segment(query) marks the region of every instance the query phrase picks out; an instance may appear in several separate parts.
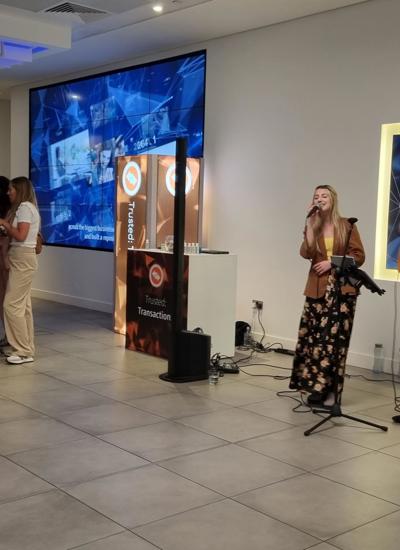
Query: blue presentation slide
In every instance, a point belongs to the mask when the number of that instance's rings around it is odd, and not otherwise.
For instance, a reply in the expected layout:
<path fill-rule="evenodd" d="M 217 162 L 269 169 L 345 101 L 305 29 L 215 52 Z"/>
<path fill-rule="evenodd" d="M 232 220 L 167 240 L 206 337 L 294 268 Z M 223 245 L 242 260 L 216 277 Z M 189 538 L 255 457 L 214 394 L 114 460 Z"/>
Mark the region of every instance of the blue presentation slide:
<path fill-rule="evenodd" d="M 114 243 L 114 216 L 115 157 L 163 151 L 174 154 L 176 137 L 187 137 L 189 157 L 202 157 L 203 148 L 206 53 L 202 51 L 141 66 L 30 90 L 30 176 L 35 187 L 42 219 L 42 230 L 46 243 L 57 245 L 112 250 Z"/>
<path fill-rule="evenodd" d="M 397 269 L 397 262 L 400 252 L 400 135 L 393 135 L 392 162 L 389 203 L 388 226 L 387 249 L 386 265 L 387 269 Z"/>

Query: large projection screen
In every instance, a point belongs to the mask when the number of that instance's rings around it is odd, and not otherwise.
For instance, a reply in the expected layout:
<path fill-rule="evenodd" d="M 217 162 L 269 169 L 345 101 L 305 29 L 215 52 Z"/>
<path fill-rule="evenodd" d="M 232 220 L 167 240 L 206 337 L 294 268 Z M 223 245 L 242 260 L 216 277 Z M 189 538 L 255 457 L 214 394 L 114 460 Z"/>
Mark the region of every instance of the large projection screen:
<path fill-rule="evenodd" d="M 151 154 L 175 154 L 175 141 L 177 137 L 186 137 L 188 144 L 188 156 L 195 158 L 203 157 L 203 149 L 206 51 L 199 51 L 168 59 L 30 90 L 30 176 L 34 184 L 42 217 L 42 230 L 46 244 L 104 250 L 112 250 L 114 245 L 114 201 L 116 160 L 119 156 Z"/>

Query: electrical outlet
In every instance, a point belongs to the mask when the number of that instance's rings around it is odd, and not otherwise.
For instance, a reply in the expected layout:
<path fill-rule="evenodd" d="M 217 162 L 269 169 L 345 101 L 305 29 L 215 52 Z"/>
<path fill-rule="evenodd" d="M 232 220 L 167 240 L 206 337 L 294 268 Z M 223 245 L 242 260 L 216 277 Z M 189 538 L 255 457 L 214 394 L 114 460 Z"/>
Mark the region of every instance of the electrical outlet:
<path fill-rule="evenodd" d="M 263 301 L 259 300 L 252 299 L 253 305 L 253 307 L 258 310 L 263 310 Z"/>

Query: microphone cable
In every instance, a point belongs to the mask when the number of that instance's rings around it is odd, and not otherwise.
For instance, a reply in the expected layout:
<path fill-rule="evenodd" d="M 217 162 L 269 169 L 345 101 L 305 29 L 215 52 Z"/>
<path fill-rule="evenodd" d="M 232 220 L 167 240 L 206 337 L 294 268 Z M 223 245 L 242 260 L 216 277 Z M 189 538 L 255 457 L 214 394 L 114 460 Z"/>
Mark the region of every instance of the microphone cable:
<path fill-rule="evenodd" d="M 308 413 L 312 411 L 312 407 L 305 401 L 303 393 L 296 390 L 284 390 L 276 392 L 277 397 L 281 397 L 288 398 L 294 401 L 297 405 L 292 408 L 291 411 L 297 413 Z"/>
<path fill-rule="evenodd" d="M 263 333 L 262 337 L 259 343 L 260 348 L 263 349 L 264 349 L 264 347 L 262 343 L 265 337 L 266 332 L 262 322 L 261 319 L 261 311 L 262 310 L 258 309 L 258 321 L 262 329 Z"/>

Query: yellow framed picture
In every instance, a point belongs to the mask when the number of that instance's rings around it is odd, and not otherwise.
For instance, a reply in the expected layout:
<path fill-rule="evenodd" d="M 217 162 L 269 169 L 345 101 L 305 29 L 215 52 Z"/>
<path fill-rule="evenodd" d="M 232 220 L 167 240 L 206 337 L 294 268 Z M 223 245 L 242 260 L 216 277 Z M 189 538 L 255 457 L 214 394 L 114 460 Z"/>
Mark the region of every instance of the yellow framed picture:
<path fill-rule="evenodd" d="M 382 125 L 378 193 L 376 231 L 375 254 L 374 277 L 378 279 L 393 281 L 398 281 L 398 270 L 400 254 L 400 123 Z"/>

